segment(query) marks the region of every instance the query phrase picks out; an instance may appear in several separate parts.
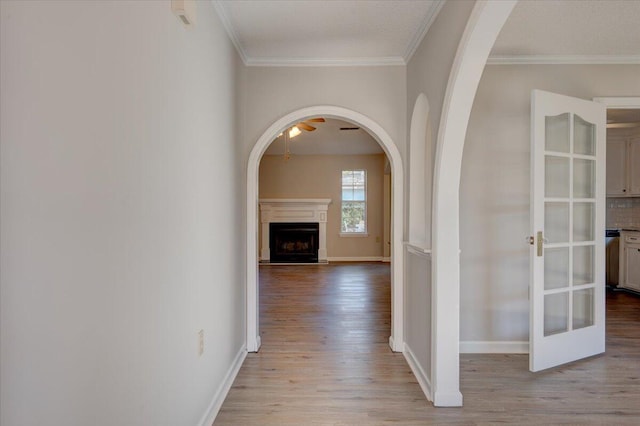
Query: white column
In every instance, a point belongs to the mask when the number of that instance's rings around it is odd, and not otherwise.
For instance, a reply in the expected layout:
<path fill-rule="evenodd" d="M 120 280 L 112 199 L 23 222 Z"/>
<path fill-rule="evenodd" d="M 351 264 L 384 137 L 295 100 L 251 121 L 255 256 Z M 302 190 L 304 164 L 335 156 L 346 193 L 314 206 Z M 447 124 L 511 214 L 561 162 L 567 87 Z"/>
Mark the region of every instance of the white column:
<path fill-rule="evenodd" d="M 327 262 L 326 234 L 327 218 L 327 214 L 326 205 L 324 210 L 319 210 L 319 239 L 318 258 L 318 262 L 323 263 Z"/>
<path fill-rule="evenodd" d="M 261 227 L 262 243 L 260 252 L 260 256 L 262 261 L 270 261 L 270 228 L 271 216 L 269 206 L 264 206 L 266 207 L 262 207 L 261 214 Z"/>

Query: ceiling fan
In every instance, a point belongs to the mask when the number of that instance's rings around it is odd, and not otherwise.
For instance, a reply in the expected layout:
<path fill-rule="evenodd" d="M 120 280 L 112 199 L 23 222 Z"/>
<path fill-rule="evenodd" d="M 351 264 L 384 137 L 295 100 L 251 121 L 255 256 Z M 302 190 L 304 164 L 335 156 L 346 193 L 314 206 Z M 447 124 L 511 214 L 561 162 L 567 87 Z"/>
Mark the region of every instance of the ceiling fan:
<path fill-rule="evenodd" d="M 308 123 L 321 123 L 325 122 L 325 119 L 321 117 L 316 117 L 318 118 L 313 118 L 301 121 L 297 123 L 293 126 L 288 129 L 289 138 L 292 138 L 301 134 L 302 133 L 300 129 L 310 132 L 316 130 L 316 127 Z M 282 136 L 284 132 L 278 135 L 278 137 Z"/>
<path fill-rule="evenodd" d="M 301 134 L 302 132 L 300 129 L 310 132 L 316 130 L 316 127 L 308 123 L 321 123 L 325 122 L 325 119 L 321 117 L 316 118 L 311 118 L 297 123 L 280 134 L 279 133 L 278 137 L 284 135 L 284 161 L 289 160 L 291 156 L 289 144 L 290 140 L 291 139 Z"/>

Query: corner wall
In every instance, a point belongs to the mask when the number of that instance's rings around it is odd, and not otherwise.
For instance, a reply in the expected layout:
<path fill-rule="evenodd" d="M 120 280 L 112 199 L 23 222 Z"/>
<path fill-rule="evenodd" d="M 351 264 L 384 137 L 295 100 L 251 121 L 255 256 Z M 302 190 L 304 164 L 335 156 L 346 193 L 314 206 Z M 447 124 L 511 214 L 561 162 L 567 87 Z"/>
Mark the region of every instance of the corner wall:
<path fill-rule="evenodd" d="M 1 176 L 0 253 L 0 423 L 4 425 L 193 425 L 210 422 L 221 392 L 244 353 L 244 305 L 242 224 L 237 212 L 242 210 L 241 161 L 236 152 L 236 78 L 242 66 L 209 2 L 197 2 L 197 25 L 186 31 L 171 11 L 169 1 L 14 2 L 0 1 Z M 204 355 L 198 356 L 198 330 L 204 330 Z"/>

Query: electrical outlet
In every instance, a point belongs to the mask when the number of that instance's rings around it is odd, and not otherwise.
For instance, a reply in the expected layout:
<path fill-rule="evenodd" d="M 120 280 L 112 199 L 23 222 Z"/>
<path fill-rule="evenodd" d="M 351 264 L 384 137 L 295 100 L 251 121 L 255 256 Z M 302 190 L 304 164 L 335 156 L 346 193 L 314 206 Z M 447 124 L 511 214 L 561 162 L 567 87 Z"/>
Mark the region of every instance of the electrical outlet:
<path fill-rule="evenodd" d="M 202 328 L 198 333 L 198 340 L 199 344 L 198 349 L 198 355 L 201 356 L 203 355 L 204 349 L 204 331 Z"/>

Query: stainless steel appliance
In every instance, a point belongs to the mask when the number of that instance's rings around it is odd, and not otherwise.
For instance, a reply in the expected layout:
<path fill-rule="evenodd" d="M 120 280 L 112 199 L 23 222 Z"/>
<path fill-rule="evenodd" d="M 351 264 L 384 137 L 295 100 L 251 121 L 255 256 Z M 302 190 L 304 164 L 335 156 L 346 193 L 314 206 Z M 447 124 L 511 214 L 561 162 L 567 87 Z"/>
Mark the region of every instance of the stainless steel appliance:
<path fill-rule="evenodd" d="M 620 229 L 606 229 L 606 285 L 618 286 L 619 282 L 619 257 L 620 235 Z"/>

